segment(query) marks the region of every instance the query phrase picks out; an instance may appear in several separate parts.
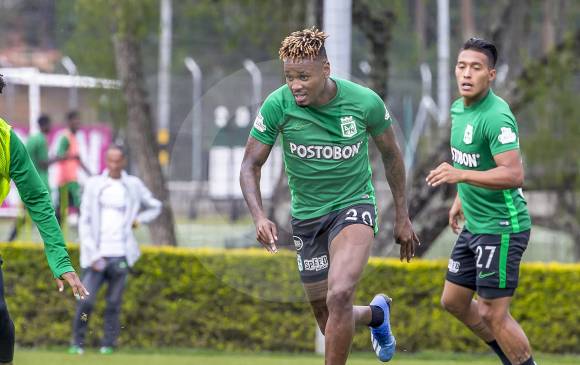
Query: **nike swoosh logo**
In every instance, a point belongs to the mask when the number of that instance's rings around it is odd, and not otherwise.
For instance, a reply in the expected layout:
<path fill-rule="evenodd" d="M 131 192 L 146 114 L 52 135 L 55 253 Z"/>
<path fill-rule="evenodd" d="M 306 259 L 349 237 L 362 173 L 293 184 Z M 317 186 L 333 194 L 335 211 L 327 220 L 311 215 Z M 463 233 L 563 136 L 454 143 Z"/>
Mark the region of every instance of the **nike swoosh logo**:
<path fill-rule="evenodd" d="M 495 274 L 495 272 L 491 272 L 487 273 L 480 272 L 479 277 L 481 279 L 482 279 L 486 278 Z"/>

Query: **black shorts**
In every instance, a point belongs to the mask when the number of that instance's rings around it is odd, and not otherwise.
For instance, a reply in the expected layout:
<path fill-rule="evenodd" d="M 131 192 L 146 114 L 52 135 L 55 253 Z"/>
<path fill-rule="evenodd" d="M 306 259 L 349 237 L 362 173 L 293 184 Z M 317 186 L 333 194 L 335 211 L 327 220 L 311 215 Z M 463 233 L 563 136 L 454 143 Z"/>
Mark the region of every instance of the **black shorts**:
<path fill-rule="evenodd" d="M 477 291 L 478 295 L 484 298 L 491 299 L 502 297 L 513 296 L 518 284 L 519 268 L 523 253 L 527 247 L 530 235 L 530 230 L 517 233 L 493 234 L 472 234 L 464 228 L 456 242 L 449 261 L 446 279 L 455 284 Z"/>
<path fill-rule="evenodd" d="M 345 227 L 352 224 L 363 224 L 373 228 L 376 234 L 376 209 L 374 205 L 368 204 L 362 204 L 345 208 L 320 217 L 303 220 L 292 218 L 291 222 L 294 242 L 297 253 L 297 262 L 302 282 L 307 283 L 318 282 L 327 279 L 330 262 L 329 251 L 330 243 L 340 232 Z"/>

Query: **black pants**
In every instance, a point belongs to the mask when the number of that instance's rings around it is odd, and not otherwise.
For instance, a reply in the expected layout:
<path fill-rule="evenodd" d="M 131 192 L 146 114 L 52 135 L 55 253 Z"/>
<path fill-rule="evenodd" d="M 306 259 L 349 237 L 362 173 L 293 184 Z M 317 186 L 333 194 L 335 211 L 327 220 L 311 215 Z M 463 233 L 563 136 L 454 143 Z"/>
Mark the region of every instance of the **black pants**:
<path fill-rule="evenodd" d="M 103 284 L 107 281 L 108 285 L 106 296 L 106 308 L 104 314 L 104 336 L 100 346 L 115 347 L 120 331 L 120 326 L 119 319 L 123 295 L 129 270 L 127 263 L 124 257 L 115 257 L 113 258 L 105 258 L 106 265 L 103 271 L 96 271 L 91 268 L 86 269 L 84 273 L 82 282 L 91 295 L 86 298 L 78 302 L 75 317 L 73 321 L 73 345 L 83 347 L 89 319 L 94 306 L 98 291 Z"/>
<path fill-rule="evenodd" d="M 1 270 L 2 261 L 0 258 L 0 363 L 9 363 L 13 361 L 15 337 L 14 325 L 9 315 L 4 296 L 4 287 L 2 269 Z"/>

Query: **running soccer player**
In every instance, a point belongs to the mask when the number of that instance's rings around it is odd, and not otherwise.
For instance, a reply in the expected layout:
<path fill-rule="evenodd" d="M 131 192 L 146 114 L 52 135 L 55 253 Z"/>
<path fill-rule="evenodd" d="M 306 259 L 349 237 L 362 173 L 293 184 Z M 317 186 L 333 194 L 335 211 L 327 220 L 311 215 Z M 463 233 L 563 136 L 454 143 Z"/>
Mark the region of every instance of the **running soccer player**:
<path fill-rule="evenodd" d="M 496 47 L 486 40 L 471 38 L 463 46 L 459 53 L 455 70 L 460 97 L 451 107 L 451 147 L 453 166 L 444 162 L 428 174 L 427 183 L 433 187 L 445 183 L 458 184 L 458 194 L 449 212 L 449 223 L 455 234 L 460 232 L 458 219 L 465 216 L 465 224 L 452 251 L 441 301 L 444 308 L 460 320 L 494 350 L 504 364 L 535 365 L 527 337 L 519 325 L 510 314 L 509 306 L 518 283 L 520 261 L 529 241 L 531 223 L 526 202 L 521 191 L 524 175 L 519 149 L 518 126 L 508 104 L 491 90 L 491 83 L 496 77 L 495 65 L 498 57 Z M 473 299 L 475 291 L 479 295 L 477 300 Z"/>
<path fill-rule="evenodd" d="M 378 231 L 375 197 L 368 154 L 368 140 L 371 136 L 380 151 L 395 204 L 396 217 L 394 231 L 395 241 L 400 244 L 400 257 L 410 261 L 413 256 L 418 239 L 413 230 L 408 214 L 405 193 L 405 172 L 403 160 L 391 125 L 391 118 L 381 98 L 371 90 L 349 81 L 330 76 L 330 66 L 324 46 L 327 34 L 314 28 L 295 32 L 283 40 L 279 55 L 283 63 L 286 84 L 270 94 L 263 104 L 251 130 L 240 172 L 240 184 L 256 228 L 257 239 L 269 252 L 276 253 L 277 227 L 264 213 L 259 185 L 261 169 L 268 157 L 278 135 L 281 135 L 285 165 L 292 199 L 292 227 L 298 267 L 305 291 L 320 329 L 325 336 L 326 365 L 345 364 L 350 350 L 355 324 L 370 325 L 373 348 L 381 361 L 389 361 L 395 352 L 395 341 L 390 328 L 390 299 L 382 294 L 376 295 L 368 306 L 353 306 L 355 290 L 368 259 L 374 235 Z"/>
<path fill-rule="evenodd" d="M 78 298 L 83 298 L 89 294 L 84 287 L 73 268 L 53 209 L 47 188 L 39 176 L 24 146 L 7 123 L 0 117 L 0 202 L 4 200 L 10 188 L 10 180 L 14 180 L 20 196 L 30 215 L 37 226 L 45 245 L 45 252 L 49 266 L 57 281 L 59 292 L 64 290 L 63 279 L 71 286 L 74 295 Z M 4 287 L 1 266 L 2 262 L 0 258 L 0 364 L 12 364 L 15 338 L 14 325 L 9 315 L 4 297 Z M 0 75 L 0 94 L 5 84 L 1 74 Z"/>

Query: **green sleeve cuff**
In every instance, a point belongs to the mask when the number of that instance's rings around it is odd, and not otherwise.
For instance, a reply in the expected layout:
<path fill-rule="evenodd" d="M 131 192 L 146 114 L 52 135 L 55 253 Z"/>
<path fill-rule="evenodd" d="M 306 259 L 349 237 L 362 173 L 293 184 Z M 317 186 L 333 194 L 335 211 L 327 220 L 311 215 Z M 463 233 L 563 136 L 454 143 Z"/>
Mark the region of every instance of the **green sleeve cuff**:
<path fill-rule="evenodd" d="M 53 272 L 55 278 L 61 278 L 61 277 L 64 273 L 71 272 L 75 272 L 74 268 L 71 266 L 64 266 L 64 267 L 57 270 L 58 271 Z"/>

